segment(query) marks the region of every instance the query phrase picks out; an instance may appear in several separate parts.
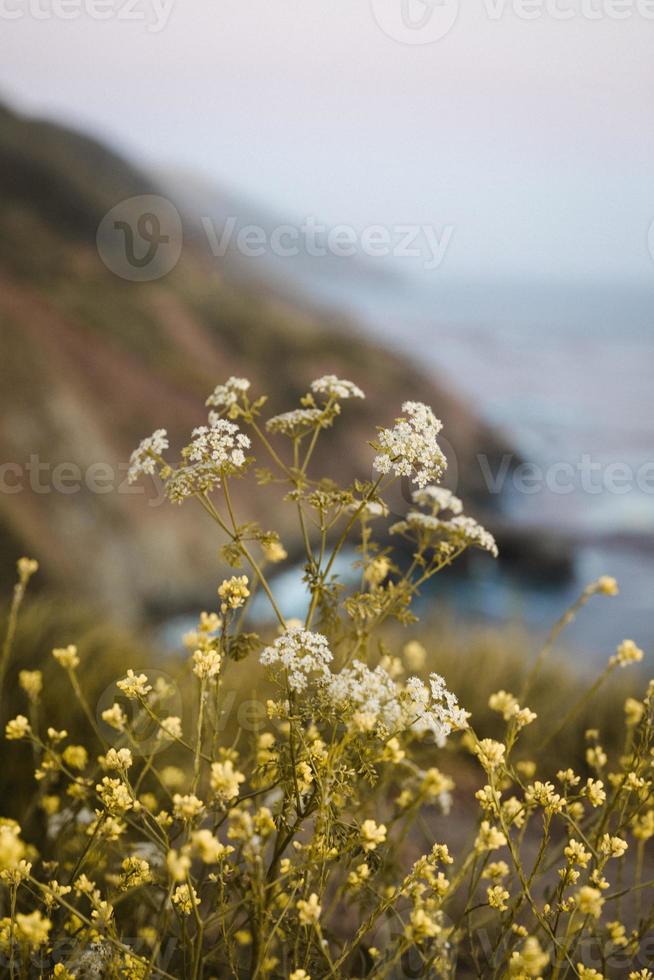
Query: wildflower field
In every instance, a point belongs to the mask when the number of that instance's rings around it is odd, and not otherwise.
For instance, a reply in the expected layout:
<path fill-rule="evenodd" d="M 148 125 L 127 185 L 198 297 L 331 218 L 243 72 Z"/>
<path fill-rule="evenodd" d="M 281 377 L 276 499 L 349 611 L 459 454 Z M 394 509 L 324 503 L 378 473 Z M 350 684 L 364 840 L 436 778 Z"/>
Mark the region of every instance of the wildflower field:
<path fill-rule="evenodd" d="M 319 437 L 365 396 L 355 384 L 329 375 L 316 380 L 297 408 L 266 419 L 266 402 L 245 379 L 231 378 L 208 397 L 209 416 L 174 462 L 165 429 L 144 440 L 131 457 L 130 480 L 156 475 L 172 503 L 196 507 L 233 574 L 216 583 L 216 605 L 198 616 L 197 628 L 183 639 L 189 656 L 162 670 L 128 659 L 101 695 L 75 636 L 60 636 L 43 667 L 43 649 L 23 649 L 16 667 L 25 594 L 38 562 L 22 557 L 7 621 L 0 665 L 7 778 L 0 829 L 0 968 L 7 977 L 244 978 L 307 980 L 326 978 L 654 978 L 654 875 L 648 841 L 654 836 L 652 684 L 626 696 L 622 671 L 643 661 L 643 651 L 629 638 L 607 654 L 606 667 L 596 681 L 570 689 L 551 667 L 551 653 L 565 627 L 589 603 L 611 600 L 619 585 L 608 575 L 591 584 L 555 625 L 541 653 L 512 662 L 503 688 L 494 687 L 494 662 L 483 654 L 466 678 L 443 637 L 432 642 L 412 612 L 412 602 L 427 582 L 472 547 L 496 556 L 496 541 L 440 483 L 448 465 L 438 441 L 441 424 L 426 404 L 407 401 L 394 425 L 370 434 L 375 454 L 371 479 L 343 487 L 334 483 Z M 239 485 L 246 478 L 293 510 L 304 546 L 307 613 L 303 621 L 286 621 L 275 598 L 271 571 L 288 557 L 279 533 L 244 519 L 239 512 Z M 401 478 L 412 484 L 412 503 L 399 521 L 389 516 L 388 491 Z M 254 634 L 247 612 L 257 592 L 269 603 L 271 627 Z M 358 585 L 346 588 L 335 570 L 343 553 L 353 553 Z M 11 811 L 11 785 L 18 775 L 31 786 L 20 814 Z M 48 680 L 54 670 L 63 693 L 50 716 Z"/>

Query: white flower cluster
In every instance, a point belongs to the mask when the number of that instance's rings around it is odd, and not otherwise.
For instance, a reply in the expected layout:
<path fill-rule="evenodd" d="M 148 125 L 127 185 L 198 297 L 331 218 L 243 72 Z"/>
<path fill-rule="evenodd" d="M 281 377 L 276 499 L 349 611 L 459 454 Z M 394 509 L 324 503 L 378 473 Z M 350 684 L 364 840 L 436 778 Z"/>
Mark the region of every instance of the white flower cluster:
<path fill-rule="evenodd" d="M 439 674 L 431 673 L 429 679 L 429 688 L 417 677 L 408 678 L 405 690 L 405 710 L 413 719 L 410 727 L 419 734 L 432 733 L 438 745 L 443 745 L 448 735 L 453 731 L 467 728 L 467 713 L 459 705 L 456 696 L 447 689 L 444 679 Z"/>
<path fill-rule="evenodd" d="M 206 464 L 202 463 L 183 467 L 173 472 L 166 482 L 166 494 L 171 502 L 180 503 L 197 493 L 208 493 L 220 485 L 220 475 L 212 464 Z"/>
<path fill-rule="evenodd" d="M 249 389 L 251 385 L 250 381 L 244 378 L 230 377 L 224 384 L 218 385 L 210 396 L 206 399 L 206 405 L 212 407 L 222 409 L 229 408 L 237 402 L 240 396 L 246 393 Z"/>
<path fill-rule="evenodd" d="M 195 428 L 192 433 L 192 442 L 182 450 L 182 457 L 185 464 L 171 474 L 167 482 L 166 493 L 171 501 L 179 502 L 198 492 L 208 492 L 220 485 L 221 472 L 234 472 L 242 468 L 246 462 L 245 450 L 251 446 L 249 437 L 242 433 L 236 424 L 214 415 L 210 425 Z"/>
<path fill-rule="evenodd" d="M 474 546 L 491 553 L 494 557 L 498 557 L 498 549 L 493 535 L 471 517 L 460 515 L 447 522 L 448 534 L 455 539 L 470 546 Z"/>
<path fill-rule="evenodd" d="M 384 474 L 392 472 L 397 476 L 410 476 L 419 487 L 424 488 L 431 482 L 439 480 L 447 466 L 446 459 L 437 442 L 437 437 L 442 428 L 442 423 L 435 417 L 430 407 L 422 403 L 410 401 L 403 403 L 402 410 L 406 417 L 399 418 L 394 426 L 380 430 L 377 440 L 378 454 L 375 458 L 373 465 L 376 471 Z"/>
<path fill-rule="evenodd" d="M 324 412 L 318 408 L 307 408 L 305 409 L 296 409 L 270 418 L 265 424 L 268 431 L 288 436 L 292 438 L 305 433 L 322 420 Z"/>
<path fill-rule="evenodd" d="M 429 485 L 413 492 L 412 497 L 413 502 L 419 506 L 430 510 L 433 515 L 437 514 L 448 509 L 453 515 L 460 515 L 463 510 L 463 506 L 462 501 L 449 490 L 438 486 Z"/>
<path fill-rule="evenodd" d="M 410 677 L 404 685 L 399 684 L 383 665 L 371 669 L 359 659 L 335 674 L 330 666 L 333 657 L 325 637 L 296 625 L 289 628 L 260 654 L 260 662 L 266 667 L 279 666 L 285 670 L 291 690 L 297 692 L 306 691 L 311 677 L 315 680 L 317 688 L 331 708 L 344 716 L 355 730 L 382 733 L 412 731 L 418 734 L 431 733 L 440 746 L 451 731 L 467 728 L 467 713 L 459 707 L 456 696 L 448 691 L 442 676 L 431 673 L 428 686 L 417 677 Z"/>
<path fill-rule="evenodd" d="M 293 626 L 288 628 L 276 639 L 272 645 L 265 648 L 260 655 L 260 662 L 265 666 L 281 665 L 287 672 L 289 687 L 296 692 L 300 692 L 307 688 L 309 675 L 316 673 L 324 677 L 329 671 L 328 663 L 333 659 L 326 638 L 321 634 L 312 632 L 300 627 Z"/>
<path fill-rule="evenodd" d="M 153 475 L 161 455 L 169 446 L 166 429 L 158 429 L 149 437 L 142 440 L 138 448 L 132 452 L 128 472 L 128 483 L 134 483 L 142 475 Z"/>
<path fill-rule="evenodd" d="M 356 500 L 346 507 L 346 512 L 352 514 L 358 514 L 362 520 L 370 520 L 388 516 L 389 510 L 387 505 L 382 501 L 358 501 Z"/>
<path fill-rule="evenodd" d="M 182 452 L 183 458 L 193 463 L 211 464 L 217 468 L 239 469 L 245 464 L 246 458 L 244 450 L 251 446 L 249 437 L 242 433 L 236 424 L 225 419 L 215 418 L 210 426 L 202 426 L 194 429 L 192 433 L 192 442 Z"/>
<path fill-rule="evenodd" d="M 332 707 L 340 711 L 348 710 L 353 727 L 362 731 L 398 732 L 411 730 L 419 734 L 431 733 L 439 745 L 444 744 L 446 738 L 452 731 L 467 728 L 467 713 L 459 707 L 456 696 L 447 690 L 443 678 L 436 674 L 430 674 L 429 687 L 417 677 L 410 677 L 404 686 L 397 683 L 382 665 L 372 669 L 355 659 L 352 664 L 336 674 L 330 674 L 323 680 L 323 689 Z"/>
<path fill-rule="evenodd" d="M 449 520 L 444 520 L 433 514 L 426 514 L 413 510 L 408 512 L 404 521 L 397 522 L 390 528 L 390 532 L 404 534 L 411 530 L 427 537 L 448 541 L 457 548 L 472 547 L 477 547 L 488 552 L 497 558 L 498 550 L 494 536 L 472 518 L 464 515 L 458 514 Z"/>
<path fill-rule="evenodd" d="M 405 532 L 409 529 L 416 531 L 434 535 L 441 531 L 445 532 L 449 522 L 442 520 L 438 517 L 431 514 L 425 514 L 419 511 L 410 510 L 406 515 L 406 519 L 393 525 L 390 529 L 391 533 L 401 533 Z"/>
<path fill-rule="evenodd" d="M 402 712 L 398 699 L 398 690 L 395 682 L 381 665 L 372 670 L 364 663 L 355 659 L 350 666 L 326 678 L 324 689 L 331 705 L 338 710 L 351 709 L 353 721 L 356 727 L 363 730 L 372 730 L 382 725 L 390 732 L 398 728 Z"/>
<path fill-rule="evenodd" d="M 330 397 L 343 400 L 351 398 L 365 398 L 364 392 L 356 385 L 350 381 L 337 378 L 335 375 L 326 375 L 311 382 L 311 390 L 316 394 L 325 394 Z"/>

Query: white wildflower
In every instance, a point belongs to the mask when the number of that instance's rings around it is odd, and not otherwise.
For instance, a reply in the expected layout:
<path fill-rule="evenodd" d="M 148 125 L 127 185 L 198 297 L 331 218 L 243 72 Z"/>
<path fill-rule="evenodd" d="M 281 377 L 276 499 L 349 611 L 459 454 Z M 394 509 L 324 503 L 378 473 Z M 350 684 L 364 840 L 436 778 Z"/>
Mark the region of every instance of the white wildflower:
<path fill-rule="evenodd" d="M 461 709 L 455 696 L 446 689 L 444 680 L 438 675 L 431 673 L 429 687 L 416 677 L 409 678 L 405 687 L 399 686 L 382 665 L 372 669 L 355 659 L 352 664 L 336 674 L 330 674 L 325 680 L 324 689 L 333 707 L 349 714 L 354 728 L 367 731 L 384 728 L 388 731 L 411 730 L 419 734 L 431 732 L 439 745 L 444 744 L 446 738 L 453 730 L 467 728 L 467 713 Z"/>
<path fill-rule="evenodd" d="M 361 520 L 369 520 L 388 516 L 389 510 L 387 505 L 382 501 L 355 501 L 345 508 L 347 513 L 353 514 L 357 514 Z"/>
<path fill-rule="evenodd" d="M 352 718 L 355 728 L 361 728 L 361 719 L 369 719 L 368 731 L 382 725 L 389 730 L 394 730 L 400 723 L 402 711 L 398 698 L 399 692 L 398 686 L 382 666 L 371 669 L 361 661 L 355 659 L 350 666 L 344 668 L 336 674 L 330 674 L 326 680 L 324 688 L 330 703 L 336 709 L 347 714 Z"/>
<path fill-rule="evenodd" d="M 448 524 L 448 533 L 457 540 L 470 546 L 474 546 L 487 551 L 497 558 L 498 550 L 494 537 L 481 525 L 472 518 L 463 516 L 455 516 Z"/>
<path fill-rule="evenodd" d="M 449 490 L 438 486 L 429 485 L 413 492 L 412 497 L 413 502 L 419 506 L 430 509 L 433 515 L 445 510 L 449 510 L 453 515 L 458 515 L 462 513 L 463 507 L 462 501 Z"/>
<path fill-rule="evenodd" d="M 356 385 L 349 381 L 340 379 L 333 375 L 326 375 L 311 382 L 311 390 L 315 393 L 325 394 L 332 398 L 344 400 L 351 398 L 365 398 L 363 391 Z"/>
<path fill-rule="evenodd" d="M 182 452 L 183 458 L 190 463 L 211 464 L 218 469 L 225 469 L 229 471 L 242 468 L 246 461 L 244 450 L 250 447 L 250 438 L 242 433 L 236 424 L 225 419 L 215 418 L 212 425 L 196 427 L 192 433 L 192 441 Z"/>
<path fill-rule="evenodd" d="M 412 510 L 408 512 L 405 520 L 395 524 L 390 528 L 390 532 L 405 534 L 409 531 L 413 531 L 424 538 L 423 544 L 432 543 L 431 539 L 448 541 L 457 549 L 474 546 L 487 551 L 497 558 L 498 550 L 494 537 L 485 528 L 470 517 L 462 515 L 458 515 L 449 520 L 443 520 L 437 516 Z"/>
<path fill-rule="evenodd" d="M 160 460 L 161 455 L 169 446 L 166 429 L 157 429 L 151 436 L 143 439 L 137 449 L 132 452 L 128 472 L 128 483 L 134 483 L 140 475 L 153 475 Z"/>
<path fill-rule="evenodd" d="M 249 437 L 242 433 L 237 425 L 212 413 L 209 425 L 197 427 L 193 430 L 191 443 L 182 450 L 183 465 L 174 471 L 168 479 L 166 486 L 166 494 L 172 502 L 180 503 L 185 499 L 197 493 L 207 493 L 219 486 L 223 473 L 232 473 L 241 470 L 247 462 L 245 451 L 251 444 Z"/>
<path fill-rule="evenodd" d="M 398 477 L 409 476 L 422 488 L 441 477 L 447 465 L 447 461 L 437 442 L 437 437 L 442 428 L 442 424 L 434 415 L 431 409 L 423 403 L 408 401 L 403 404 L 402 409 L 406 416 L 399 418 L 393 428 L 387 428 L 380 430 L 375 448 L 379 451 L 373 463 L 374 469 L 383 474 L 392 472 Z"/>
<path fill-rule="evenodd" d="M 305 409 L 296 409 L 270 418 L 265 424 L 268 431 L 288 436 L 292 438 L 305 434 L 323 421 L 324 413 L 320 408 L 307 408 Z"/>
<path fill-rule="evenodd" d="M 286 670 L 290 689 L 298 692 L 304 690 L 307 686 L 309 675 L 315 673 L 324 676 L 328 673 L 328 664 L 333 658 L 326 639 L 323 635 L 306 630 L 301 627 L 292 627 L 286 629 L 273 643 L 262 651 L 259 661 L 265 666 L 280 666 Z"/>
<path fill-rule="evenodd" d="M 206 399 L 206 405 L 220 409 L 229 408 L 237 402 L 240 396 L 246 393 L 249 389 L 251 385 L 250 380 L 243 378 L 231 377 L 223 384 L 218 385 L 210 396 Z"/>
<path fill-rule="evenodd" d="M 169 500 L 174 503 L 181 503 L 186 499 L 198 493 L 208 493 L 215 489 L 220 483 L 220 476 L 213 465 L 204 463 L 183 467 L 173 472 L 166 482 L 166 494 Z"/>
<path fill-rule="evenodd" d="M 418 677 L 412 677 L 407 680 L 404 701 L 411 729 L 419 734 L 431 733 L 438 745 L 444 745 L 446 738 L 452 731 L 466 729 L 468 713 L 459 706 L 457 697 L 447 689 L 444 679 L 436 673 L 431 673 L 429 677 L 429 688 Z"/>

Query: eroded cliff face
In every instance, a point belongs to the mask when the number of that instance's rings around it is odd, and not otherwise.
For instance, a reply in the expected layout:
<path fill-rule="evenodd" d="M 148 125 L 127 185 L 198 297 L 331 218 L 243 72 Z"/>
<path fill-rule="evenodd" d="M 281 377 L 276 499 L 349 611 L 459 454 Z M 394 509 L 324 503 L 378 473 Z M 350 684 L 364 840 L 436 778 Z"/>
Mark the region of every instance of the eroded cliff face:
<path fill-rule="evenodd" d="M 375 426 L 391 422 L 406 398 L 428 401 L 443 421 L 457 489 L 484 514 L 487 493 L 476 456 L 484 452 L 494 465 L 508 449 L 447 386 L 422 376 L 413 363 L 372 345 L 349 324 L 254 276 L 243 276 L 237 262 L 210 260 L 190 236 L 175 271 L 155 282 L 131 283 L 109 272 L 99 257 L 94 236 L 101 218 L 114 204 L 133 195 L 158 191 L 155 183 L 101 145 L 51 124 L 28 120 L 0 108 L 0 575 L 10 578 L 18 551 L 39 557 L 48 583 L 91 599 L 122 615 L 138 615 L 146 606 L 173 609 L 212 593 L 220 572 L 219 541 L 194 506 L 173 507 L 159 499 L 156 486 L 128 487 L 125 464 L 138 441 L 157 427 L 167 427 L 175 449 L 186 443 L 191 429 L 205 420 L 204 399 L 217 383 L 232 374 L 249 376 L 256 390 L 270 394 L 270 414 L 293 407 L 314 377 L 330 372 L 353 379 L 367 394 L 326 437 L 336 478 L 369 477 Z M 262 517 L 258 493 L 239 483 L 242 517 Z M 277 525 L 285 531 L 283 507 Z M 295 541 L 284 541 L 292 553 Z"/>

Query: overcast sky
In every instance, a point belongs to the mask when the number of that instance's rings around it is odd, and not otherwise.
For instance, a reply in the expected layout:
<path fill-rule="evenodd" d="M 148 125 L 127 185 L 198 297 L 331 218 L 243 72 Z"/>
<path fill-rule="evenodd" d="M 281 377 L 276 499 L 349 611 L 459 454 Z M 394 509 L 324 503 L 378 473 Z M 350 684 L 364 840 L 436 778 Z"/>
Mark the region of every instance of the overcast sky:
<path fill-rule="evenodd" d="M 654 20 L 645 19 L 636 1 L 622 0 L 628 19 L 614 20 L 609 0 L 557 0 L 573 16 L 563 21 L 544 9 L 534 20 L 524 20 L 510 4 L 498 20 L 488 15 L 503 0 L 466 0 L 448 34 L 427 44 L 429 32 L 443 32 L 456 13 L 455 0 L 444 0 L 431 14 L 421 0 L 174 0 L 171 10 L 157 10 L 154 0 L 139 0 L 133 12 L 146 18 L 128 21 L 125 0 L 93 0 L 110 17 L 101 21 L 78 9 L 92 0 L 63 0 L 72 19 L 56 17 L 58 0 L 0 0 L 0 95 L 23 108 L 53 115 L 98 134 L 142 162 L 190 167 L 295 219 L 317 214 L 328 221 L 357 225 L 423 222 L 456 229 L 446 267 L 447 275 L 654 280 L 654 264 L 647 249 L 648 229 L 654 218 Z"/>

